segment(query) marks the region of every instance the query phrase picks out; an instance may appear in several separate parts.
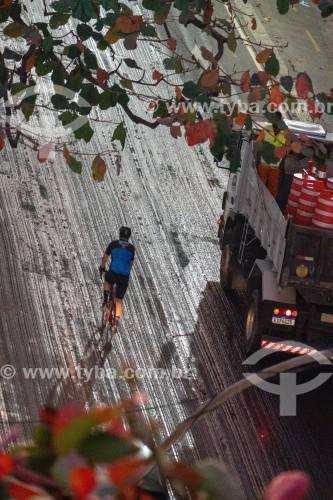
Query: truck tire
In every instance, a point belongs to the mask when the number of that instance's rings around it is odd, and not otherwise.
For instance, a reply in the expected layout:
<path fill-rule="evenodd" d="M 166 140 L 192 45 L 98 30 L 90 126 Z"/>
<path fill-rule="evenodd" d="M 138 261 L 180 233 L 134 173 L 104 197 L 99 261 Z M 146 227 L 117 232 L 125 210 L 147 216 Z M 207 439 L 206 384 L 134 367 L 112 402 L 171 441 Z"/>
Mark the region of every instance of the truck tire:
<path fill-rule="evenodd" d="M 251 294 L 247 310 L 245 321 L 245 330 L 246 348 L 246 352 L 248 355 L 253 353 L 258 350 L 261 346 L 261 342 L 263 334 L 263 330 L 261 325 L 262 309 L 262 302 L 261 293 L 258 289 L 254 289 Z"/>

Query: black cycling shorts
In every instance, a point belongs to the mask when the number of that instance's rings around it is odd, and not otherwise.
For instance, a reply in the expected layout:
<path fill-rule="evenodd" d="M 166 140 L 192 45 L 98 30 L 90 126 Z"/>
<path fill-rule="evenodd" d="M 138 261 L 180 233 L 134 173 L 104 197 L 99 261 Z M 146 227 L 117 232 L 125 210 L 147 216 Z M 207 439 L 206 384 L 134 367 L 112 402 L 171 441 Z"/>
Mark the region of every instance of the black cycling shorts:
<path fill-rule="evenodd" d="M 105 277 L 106 282 L 112 285 L 116 283 L 117 284 L 117 288 L 116 297 L 119 299 L 123 299 L 125 295 L 128 285 L 129 280 L 129 276 L 126 276 L 115 273 L 111 271 L 107 271 L 109 272 L 106 272 Z"/>

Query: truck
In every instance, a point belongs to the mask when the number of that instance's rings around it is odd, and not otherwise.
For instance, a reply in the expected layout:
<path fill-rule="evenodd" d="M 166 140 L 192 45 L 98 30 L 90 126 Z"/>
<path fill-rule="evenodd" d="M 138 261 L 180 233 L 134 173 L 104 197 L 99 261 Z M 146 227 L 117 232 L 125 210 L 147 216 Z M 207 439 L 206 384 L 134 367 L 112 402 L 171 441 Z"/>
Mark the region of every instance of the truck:
<path fill-rule="evenodd" d="M 270 340 L 285 343 L 291 340 L 317 348 L 333 346 L 333 231 L 310 226 L 297 225 L 292 215 L 285 216 L 282 208 L 270 193 L 257 174 L 257 157 L 255 145 L 255 133 L 250 135 L 242 135 L 241 146 L 241 168 L 235 173 L 230 173 L 227 188 L 223 195 L 222 212 L 219 221 L 218 237 L 221 251 L 220 272 L 220 282 L 223 290 L 244 290 L 246 298 L 246 310 L 244 326 L 244 338 L 247 354 L 252 353 L 261 347 L 263 340 Z M 309 124 L 285 120 L 287 127 L 296 135 L 306 134 L 308 138 L 324 143 L 326 147 L 331 148 L 333 140 L 320 125 Z"/>

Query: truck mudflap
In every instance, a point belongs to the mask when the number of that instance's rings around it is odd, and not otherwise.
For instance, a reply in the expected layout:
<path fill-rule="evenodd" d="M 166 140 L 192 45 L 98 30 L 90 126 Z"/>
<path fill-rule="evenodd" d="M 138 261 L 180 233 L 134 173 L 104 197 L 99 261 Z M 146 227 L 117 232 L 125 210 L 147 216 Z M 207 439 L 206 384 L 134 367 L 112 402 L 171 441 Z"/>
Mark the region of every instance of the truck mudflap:
<path fill-rule="evenodd" d="M 314 303 L 329 304 L 332 302 L 332 293 L 324 293 L 327 292 L 333 292 L 333 231 L 324 231 L 316 228 L 300 226 L 291 223 L 288 231 L 286 249 L 280 276 L 280 284 L 282 287 L 287 286 L 294 286 L 299 290 L 302 295 L 307 294 L 306 300 Z"/>

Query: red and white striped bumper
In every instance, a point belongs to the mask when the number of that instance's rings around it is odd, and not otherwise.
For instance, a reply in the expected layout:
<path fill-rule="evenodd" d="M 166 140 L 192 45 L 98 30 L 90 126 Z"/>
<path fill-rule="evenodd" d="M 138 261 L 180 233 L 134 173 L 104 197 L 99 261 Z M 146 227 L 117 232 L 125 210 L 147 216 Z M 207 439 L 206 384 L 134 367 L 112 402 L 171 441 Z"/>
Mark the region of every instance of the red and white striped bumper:
<path fill-rule="evenodd" d="M 286 344 L 276 342 L 266 341 L 262 341 L 262 343 L 261 347 L 266 349 L 270 349 L 282 352 L 284 352 L 296 355 L 310 355 L 319 352 L 315 349 L 310 348 L 306 348 L 299 346 L 294 346 Z"/>

